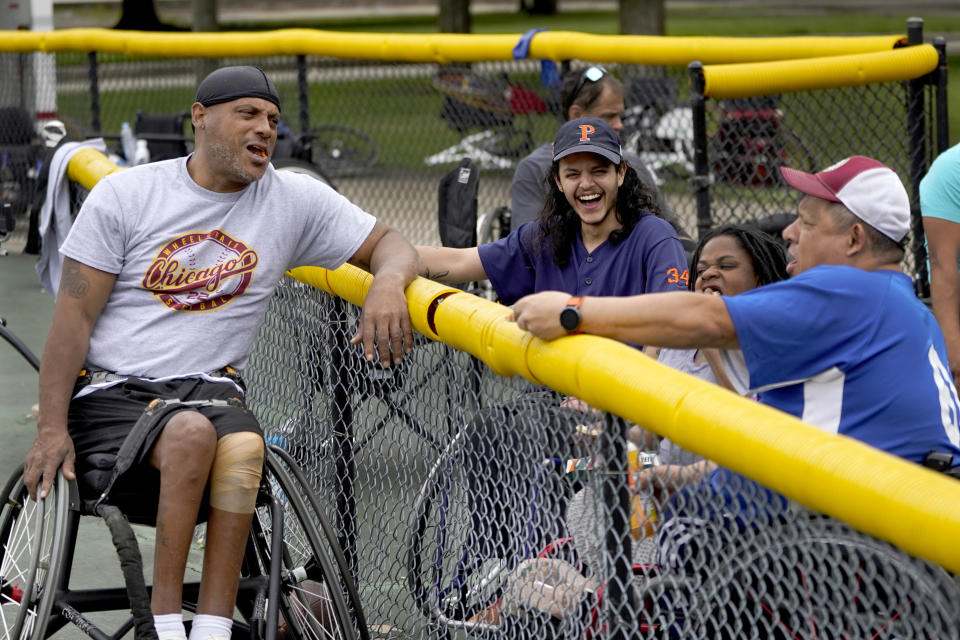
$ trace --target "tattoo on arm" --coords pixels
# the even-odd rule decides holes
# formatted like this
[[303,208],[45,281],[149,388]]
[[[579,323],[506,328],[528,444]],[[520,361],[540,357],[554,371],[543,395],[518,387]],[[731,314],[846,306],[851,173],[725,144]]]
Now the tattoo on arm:
[[90,283],[87,277],[77,265],[72,263],[68,263],[63,266],[63,271],[61,275],[60,292],[64,293],[73,298],[78,299],[85,297],[89,290]]
[[448,277],[450,272],[447,270],[434,273],[431,273],[429,267],[424,267],[423,271],[420,275],[425,278],[430,279],[436,281],[444,281],[446,277]]

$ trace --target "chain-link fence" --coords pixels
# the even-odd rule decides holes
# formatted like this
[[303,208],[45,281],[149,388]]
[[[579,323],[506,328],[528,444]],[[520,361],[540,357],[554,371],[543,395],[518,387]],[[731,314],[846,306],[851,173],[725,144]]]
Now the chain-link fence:
[[[348,346],[359,312],[351,303],[286,278],[273,298],[246,374],[252,404],[271,442],[287,449],[307,471],[333,522],[354,573],[372,637],[636,638],[948,638],[960,636],[957,578],[943,568],[797,504],[766,487],[664,443],[649,432],[554,391],[496,371],[454,346],[418,335],[415,350],[398,368],[385,370],[366,362],[357,348]],[[557,123],[533,62],[494,62],[472,65],[469,72],[428,64],[347,63],[294,57],[242,60],[262,65],[280,86],[288,115],[304,104],[307,116],[292,117],[294,158],[312,164],[348,196],[418,242],[436,243],[436,183],[465,152],[431,166],[427,160],[451,146],[484,143],[474,133],[508,131],[507,141],[526,128],[534,142],[549,140]],[[175,118],[192,99],[197,62],[161,60],[142,68],[127,60],[97,60],[96,91],[90,83],[91,56],[74,56],[75,112],[60,94],[62,54],[57,55],[58,112],[78,135],[117,130],[140,109]],[[638,150],[661,177],[668,200],[695,227],[695,199],[686,193],[693,113],[684,70],[617,66],[631,97],[668,95],[633,123]],[[510,90],[485,108],[479,102],[456,99],[476,111],[501,115],[518,86],[540,97],[545,106],[492,121],[457,130],[461,115],[439,116],[456,93],[436,86],[444,73],[461,73],[460,89],[468,92],[476,75]],[[309,132],[323,125],[351,128],[375,143],[374,155],[340,151],[316,156]],[[803,128],[804,109],[823,109],[818,101],[785,94],[775,104],[745,107],[781,118],[793,131],[819,139]],[[487,168],[481,181],[481,208],[505,202],[510,169]],[[837,106],[876,91],[876,103],[899,102],[899,83],[838,91]],[[729,192],[777,193],[777,184],[753,184],[755,173],[734,172]],[[728,221],[770,212],[754,199],[730,206]],[[190,144],[173,133],[141,133],[145,140]],[[905,135],[905,120],[890,120],[886,138]],[[323,82],[302,82],[303,71],[323,74]],[[107,139],[117,157],[123,145],[118,133]],[[712,132],[719,145],[721,115],[716,110]],[[468,339],[463,335],[445,338],[453,345]]]
[[835,520],[808,510],[742,476],[710,467],[697,456],[665,445],[660,449],[672,466],[658,465],[656,441],[631,425],[518,378],[504,378],[465,353],[418,335],[416,347],[399,368],[385,369],[365,362],[359,349],[346,344],[356,327],[358,308],[298,282],[286,280],[272,302],[248,370],[251,402],[272,441],[283,444],[311,474],[354,569],[373,638],[477,637],[528,638],[947,638],[960,634],[960,616],[954,606],[960,587],[954,575]]
[[[299,462],[334,527],[355,579],[371,638],[878,638],[952,638],[960,633],[958,576],[826,515],[811,510],[744,476],[718,466],[613,414],[594,409],[571,397],[507,373],[532,356],[509,354],[510,346],[484,342],[491,329],[483,324],[455,325],[455,315],[501,314],[489,302],[429,283],[430,292],[411,294],[411,315],[418,327],[453,344],[472,345],[498,363],[495,370],[463,350],[417,333],[414,350],[399,367],[384,369],[365,360],[359,346],[348,345],[360,315],[346,291],[363,284],[351,273],[320,277],[346,298],[336,297],[287,276],[272,299],[246,372],[250,404],[264,428],[268,442],[284,448]],[[633,349],[598,338],[582,337],[616,347],[616,353],[592,348],[612,375],[636,379]],[[952,479],[909,476],[923,492],[950,494]],[[641,381],[669,396],[679,384],[661,374]],[[614,404],[619,391],[613,386],[599,392]],[[876,520],[903,517],[899,511],[875,513]],[[741,410],[741,420],[770,420]],[[582,364],[571,358],[563,365],[575,371]],[[78,187],[74,200],[77,207],[86,191]]]
[[[897,171],[912,198],[912,231],[904,241],[907,254],[902,266],[913,277],[918,295],[930,296],[919,200],[919,183],[935,156],[946,149],[944,82],[945,78],[945,45],[940,39],[928,55],[939,62],[932,72],[900,81],[840,86],[764,96],[763,87],[781,81],[776,72],[764,77],[758,68],[754,93],[733,91],[736,97],[724,97],[724,78],[718,78],[710,89],[704,92],[704,76],[710,69],[691,64],[693,83],[697,88],[692,117],[704,133],[690,145],[703,156],[695,179],[698,201],[698,227],[701,234],[715,225],[749,219],[758,220],[766,231],[777,231],[794,216],[798,195],[781,177],[779,168],[787,166],[813,173],[853,154],[875,158]],[[784,76],[796,72],[784,68]],[[828,63],[821,69],[832,70]]]

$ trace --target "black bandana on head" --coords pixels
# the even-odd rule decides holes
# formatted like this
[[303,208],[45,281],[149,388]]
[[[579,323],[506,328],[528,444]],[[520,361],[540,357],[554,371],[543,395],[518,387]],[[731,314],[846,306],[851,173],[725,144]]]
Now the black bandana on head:
[[218,69],[210,73],[200,84],[198,88],[195,101],[200,103],[206,107],[246,97],[253,97],[265,99],[273,103],[281,110],[281,105],[279,95],[275,87],[263,70],[252,66],[232,66]]

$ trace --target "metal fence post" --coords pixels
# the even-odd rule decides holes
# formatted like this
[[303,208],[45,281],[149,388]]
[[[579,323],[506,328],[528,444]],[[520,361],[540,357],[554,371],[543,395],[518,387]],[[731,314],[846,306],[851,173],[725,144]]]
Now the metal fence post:
[[88,73],[90,85],[91,109],[91,126],[93,131],[99,133],[102,127],[100,111],[100,106],[98,82],[98,67],[97,54],[94,50],[88,53]]
[[939,61],[935,74],[936,130],[936,146],[938,155],[949,148],[948,96],[947,92],[948,70],[945,39],[939,35],[934,41],[933,46],[937,49]]
[[[921,213],[919,203],[919,184],[927,169],[926,119],[924,93],[928,78],[924,77],[910,80],[907,86],[907,128],[908,136],[911,208],[911,223],[912,239],[911,246],[916,274],[914,284],[917,295],[923,298],[929,297],[929,279],[926,265],[927,259]],[[907,18],[908,44],[915,46],[923,43],[923,19],[916,17]]]
[[300,53],[297,57],[297,68],[299,115],[301,133],[307,132],[310,126],[309,101],[307,79],[307,71],[306,56]]
[[355,486],[356,468],[354,452],[354,441],[352,397],[350,364],[345,351],[349,338],[346,331],[346,302],[341,298],[333,296],[333,321],[334,329],[330,335],[330,370],[332,389],[333,448],[335,457],[334,483],[339,489],[336,498],[336,510],[338,541],[344,553],[354,579],[358,584],[358,551]]
[[630,494],[626,478],[629,471],[626,443],[627,427],[626,422],[618,416],[607,413],[605,419],[603,456],[605,460],[606,472],[602,484],[603,503],[610,511],[610,526],[605,535],[605,546],[607,557],[613,561],[612,575],[608,574],[604,594],[609,632],[608,639],[624,640],[635,635],[629,631],[635,624],[630,601],[630,589],[632,581],[632,538],[630,532]]
[[710,182],[709,161],[707,153],[707,143],[705,99],[703,93],[705,85],[702,62],[694,61],[688,65],[691,85],[691,104],[693,120],[694,150],[694,165],[695,175],[691,182],[694,188],[696,199],[698,236],[702,237],[712,226],[709,188]]

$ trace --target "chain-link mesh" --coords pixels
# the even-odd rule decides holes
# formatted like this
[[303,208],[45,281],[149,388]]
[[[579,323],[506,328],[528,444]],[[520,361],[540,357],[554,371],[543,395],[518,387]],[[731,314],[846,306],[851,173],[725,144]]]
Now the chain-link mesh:
[[[544,638],[629,637],[684,638],[944,638],[960,634],[960,617],[954,605],[960,589],[955,576],[829,518],[807,511],[747,479],[721,470],[700,476],[697,466],[651,466],[657,446],[641,430],[520,380],[501,378],[470,356],[419,336],[413,353],[397,368],[385,370],[365,362],[359,349],[346,343],[356,327],[357,308],[288,278],[273,299],[247,372],[251,402],[271,441],[286,447],[309,474],[353,566],[372,636],[393,638],[464,637]],[[697,461],[674,451],[672,460]]]
[[[889,83],[780,95],[706,101],[706,117],[710,204],[707,228],[720,224],[756,220],[767,230],[777,231],[794,216],[799,194],[782,180],[778,169],[785,166],[815,172],[852,155],[865,155],[876,159],[896,170],[916,206],[918,179],[935,156],[932,125],[934,109],[933,87],[921,87],[917,98],[920,116],[909,120],[910,85],[905,83]],[[920,274],[912,248],[918,234],[922,244],[922,229],[915,229],[904,241],[907,254],[902,266],[907,273],[926,282],[926,273]],[[911,137],[920,148],[911,153]],[[913,161],[919,162],[919,171],[914,170]]]

